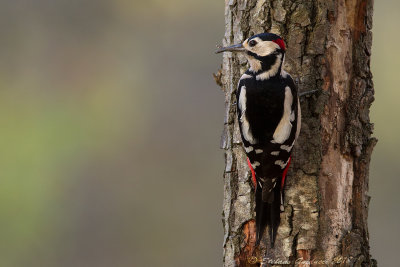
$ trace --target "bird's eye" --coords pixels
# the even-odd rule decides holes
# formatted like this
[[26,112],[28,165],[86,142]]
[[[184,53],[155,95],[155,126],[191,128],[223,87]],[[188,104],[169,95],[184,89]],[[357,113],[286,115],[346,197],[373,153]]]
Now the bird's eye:
[[252,47],[253,47],[258,43],[254,40],[250,40],[249,42],[249,46]]

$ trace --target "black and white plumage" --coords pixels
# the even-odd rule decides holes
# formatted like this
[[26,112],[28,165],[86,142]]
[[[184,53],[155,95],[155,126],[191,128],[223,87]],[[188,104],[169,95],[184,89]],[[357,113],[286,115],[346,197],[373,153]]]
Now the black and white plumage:
[[253,182],[256,188],[256,213],[257,243],[258,245],[265,229],[268,225],[271,243],[273,247],[280,222],[280,213],[283,208],[283,189],[285,176],[290,163],[291,152],[300,131],[301,119],[298,92],[291,76],[282,69],[285,53],[285,44],[280,36],[270,33],[262,33],[249,38],[241,44],[221,48],[216,52],[233,51],[244,53],[251,67],[241,76],[237,92],[237,112],[242,140],[253,174]]

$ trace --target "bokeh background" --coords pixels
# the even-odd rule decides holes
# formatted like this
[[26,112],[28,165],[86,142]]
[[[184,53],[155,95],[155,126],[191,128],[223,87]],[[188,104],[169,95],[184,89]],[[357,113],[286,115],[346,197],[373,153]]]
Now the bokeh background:
[[[223,156],[219,143],[223,120],[223,94],[213,80],[212,73],[218,71],[222,57],[214,55],[215,45],[221,42],[224,31],[224,1],[162,0],[135,1],[123,0],[41,0],[29,1],[1,0],[0,8],[0,267],[28,267],[191,266],[222,266],[222,228],[221,217],[223,190],[222,182]],[[370,189],[371,200],[369,221],[372,252],[380,266],[398,266],[400,180],[398,158],[400,127],[398,122],[400,106],[399,70],[400,58],[399,47],[400,4],[397,0],[375,1],[373,54],[372,59],[376,96],[371,115],[379,142],[374,152],[371,166]]]

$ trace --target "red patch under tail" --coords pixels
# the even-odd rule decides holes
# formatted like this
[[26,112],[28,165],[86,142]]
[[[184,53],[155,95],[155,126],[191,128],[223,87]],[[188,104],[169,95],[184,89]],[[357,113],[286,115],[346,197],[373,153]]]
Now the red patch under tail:
[[282,175],[281,185],[281,189],[282,191],[285,183],[285,179],[291,162],[291,157],[289,157],[288,163]]
[[251,171],[252,175],[252,181],[255,188],[257,188],[257,186],[255,172],[250,162],[249,158],[247,158],[247,162]]

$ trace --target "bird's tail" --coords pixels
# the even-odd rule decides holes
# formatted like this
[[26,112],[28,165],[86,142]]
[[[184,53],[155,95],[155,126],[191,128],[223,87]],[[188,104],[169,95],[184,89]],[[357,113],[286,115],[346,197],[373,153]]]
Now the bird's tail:
[[256,191],[256,245],[258,246],[262,237],[266,227],[268,226],[269,230],[270,242],[272,248],[274,245],[280,220],[281,192],[278,186],[275,187],[268,195],[269,196],[263,198],[263,190],[258,183]]

